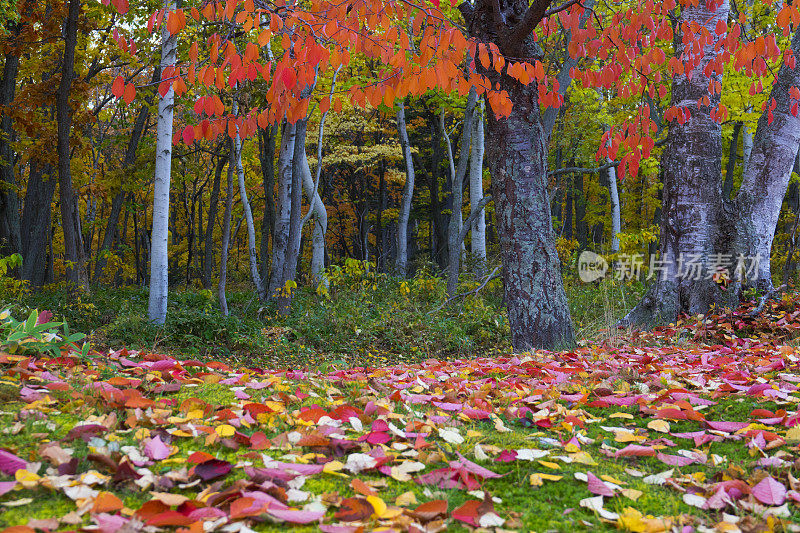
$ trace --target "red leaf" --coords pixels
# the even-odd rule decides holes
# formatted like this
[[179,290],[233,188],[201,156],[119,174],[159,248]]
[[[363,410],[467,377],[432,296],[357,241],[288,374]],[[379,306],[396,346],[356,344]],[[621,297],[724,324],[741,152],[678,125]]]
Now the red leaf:
[[226,476],[231,470],[233,466],[229,462],[217,459],[213,459],[197,465],[194,469],[194,474],[199,477],[204,481],[211,481]]
[[125,81],[122,76],[118,76],[114,81],[112,85],[112,93],[116,98],[120,98],[124,95],[125,87]]
[[334,516],[338,520],[347,522],[351,522],[363,520],[373,515],[374,509],[370,503],[365,498],[347,498],[343,500],[339,509]]
[[428,522],[440,517],[443,517],[447,515],[448,503],[446,500],[435,500],[426,502],[417,507],[412,513],[415,517],[424,522]]

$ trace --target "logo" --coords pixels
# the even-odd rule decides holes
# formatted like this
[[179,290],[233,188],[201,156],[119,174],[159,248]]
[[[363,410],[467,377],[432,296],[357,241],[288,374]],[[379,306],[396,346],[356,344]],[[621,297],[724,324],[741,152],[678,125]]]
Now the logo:
[[608,263],[602,256],[590,251],[585,251],[581,253],[578,262],[578,269],[579,277],[583,282],[588,283],[598,280],[604,277],[608,270]]

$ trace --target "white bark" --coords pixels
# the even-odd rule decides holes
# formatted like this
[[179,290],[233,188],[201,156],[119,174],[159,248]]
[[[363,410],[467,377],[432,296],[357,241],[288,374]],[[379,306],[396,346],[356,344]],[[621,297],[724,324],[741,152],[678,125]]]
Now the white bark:
[[[748,128],[747,124],[744,124],[742,133],[743,157],[743,173],[747,175],[748,167],[753,147],[753,135],[749,128]],[[748,108],[748,112],[749,110],[752,108]]]
[[284,273],[287,260],[287,255],[289,244],[289,230],[291,215],[291,203],[292,173],[296,132],[296,125],[287,123],[283,127],[281,142],[281,147],[278,160],[278,188],[276,216],[273,239],[272,257],[268,295],[271,299],[276,297],[276,291],[282,288],[285,282]]
[[[171,86],[165,97],[159,95],[158,110],[153,215],[151,245],[151,264],[148,315],[149,319],[157,324],[164,324],[166,317],[168,298],[168,248],[169,226],[169,201],[171,170],[173,129],[174,92]],[[164,24],[162,31],[162,47],[161,72],[163,73],[167,67],[175,65],[178,40],[176,35],[171,35]],[[167,8],[169,12],[175,9],[175,0],[168,0]]]
[[[790,68],[783,63],[771,91],[769,101],[774,101],[776,105],[769,120],[769,109],[763,113],[758,122],[752,149],[739,192],[736,198],[740,238],[744,241],[743,250],[747,255],[758,257],[758,276],[751,275],[747,282],[764,290],[772,290],[770,259],[774,234],[800,142],[800,119],[791,113],[792,99],[789,94],[791,88],[800,84],[800,70]],[[791,49],[795,56],[800,55],[800,28],[792,38]]]
[[477,92],[473,86],[469,94],[464,115],[463,129],[459,149],[459,159],[457,169],[453,164],[452,152],[449,139],[444,132],[451,163],[452,185],[452,212],[448,236],[448,248],[449,254],[447,283],[448,295],[451,297],[455,296],[460,272],[460,265],[462,242],[461,237],[463,197],[463,184],[467,171],[469,159],[470,136],[472,132],[472,125],[477,98]]
[[[475,211],[484,194],[483,187],[483,163],[485,147],[484,120],[484,102],[481,98],[473,121],[472,138],[472,149],[470,157],[469,186],[471,211]],[[471,253],[475,266],[475,272],[478,277],[483,277],[485,272],[486,252],[486,224],[485,209],[481,208],[479,212],[471,226]]]
[[[612,212],[612,243],[611,247],[612,253],[617,254],[620,250],[620,244],[618,235],[621,231],[621,216],[620,197],[618,187],[616,168],[612,166],[608,169],[609,187],[610,197]],[[611,163],[610,159],[606,158],[606,163]],[[610,147],[610,138],[608,143]]]
[[397,126],[406,168],[406,181],[403,192],[397,224],[397,252],[396,269],[399,276],[403,277],[407,276],[408,262],[408,225],[414,189],[415,175],[410,143],[407,132],[405,117],[404,103],[400,101],[397,106]]
[[[246,190],[244,170],[242,160],[242,142],[239,132],[239,128],[237,125],[234,143],[234,147],[239,190],[244,212],[248,235],[248,251],[251,277],[255,285],[258,296],[261,302],[266,300],[267,296],[265,286],[259,272],[256,245],[256,237],[253,217]],[[233,114],[238,115],[238,104],[234,98],[233,109]]]
[[221,312],[224,316],[228,316],[229,313],[226,296],[227,266],[229,254],[229,248],[231,237],[231,225],[233,196],[234,192],[233,183],[234,160],[235,156],[233,147],[231,147],[228,166],[226,192],[226,199],[223,223],[222,241],[221,246],[220,271],[218,285],[218,296],[220,304]]
[[310,205],[309,214],[313,214],[314,220],[312,234],[312,247],[311,272],[315,285],[324,284],[327,288],[328,282],[324,274],[325,264],[325,237],[327,230],[328,218],[326,209],[311,174],[310,167],[304,150],[301,165],[303,185]]

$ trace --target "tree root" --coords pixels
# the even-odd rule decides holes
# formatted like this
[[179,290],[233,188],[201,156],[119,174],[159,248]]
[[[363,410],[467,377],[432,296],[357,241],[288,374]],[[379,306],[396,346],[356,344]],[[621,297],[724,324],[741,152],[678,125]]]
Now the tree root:
[[785,283],[777,288],[773,288],[769,290],[766,294],[760,297],[757,306],[748,315],[749,318],[753,318],[759,316],[763,311],[768,301],[777,299],[777,296],[785,290],[786,290],[787,286]]

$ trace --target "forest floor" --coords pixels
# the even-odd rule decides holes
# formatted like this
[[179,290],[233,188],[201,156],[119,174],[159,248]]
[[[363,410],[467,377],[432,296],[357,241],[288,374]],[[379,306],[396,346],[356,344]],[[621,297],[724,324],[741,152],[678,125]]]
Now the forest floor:
[[352,532],[366,530],[425,531],[459,530],[576,531],[800,531],[800,349],[794,339],[800,327],[798,296],[787,296],[752,319],[747,307],[719,316],[688,319],[669,327],[589,342],[569,352],[510,355],[340,368],[281,370],[211,361],[185,360],[156,352],[121,349],[81,352],[54,335],[61,331],[44,312],[19,323],[4,315],[0,370],[0,525],[10,532],[73,530],[112,532],[169,529],[184,531],[301,531]]

